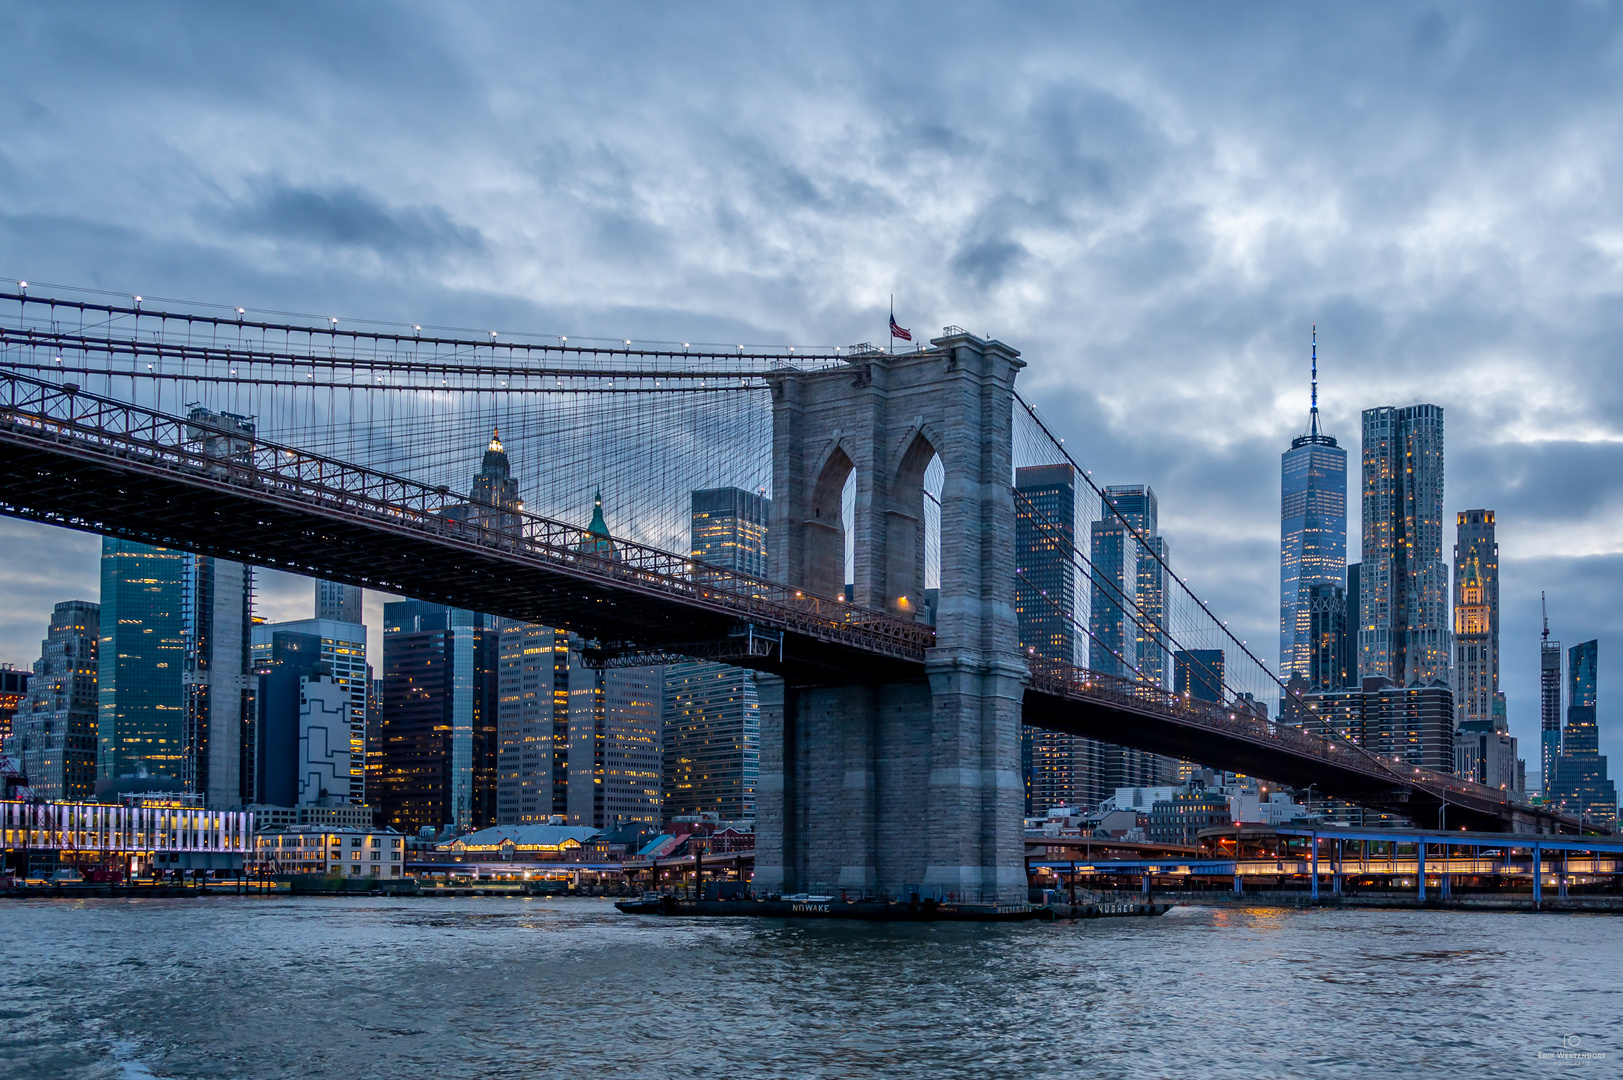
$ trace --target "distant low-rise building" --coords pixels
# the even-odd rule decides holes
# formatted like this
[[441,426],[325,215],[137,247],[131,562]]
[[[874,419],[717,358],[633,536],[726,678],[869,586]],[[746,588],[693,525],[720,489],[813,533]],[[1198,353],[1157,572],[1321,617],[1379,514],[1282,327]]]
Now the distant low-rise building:
[[316,874],[355,877],[397,878],[405,876],[404,838],[394,831],[314,826],[287,826],[258,830],[255,834],[253,871],[270,874]]
[[1202,829],[1232,824],[1229,799],[1219,792],[1204,790],[1173,792],[1171,799],[1157,800],[1150,809],[1147,835],[1149,842],[1195,845]]
[[591,827],[556,824],[496,825],[436,844],[434,853],[455,861],[486,862],[580,861],[589,843],[599,834],[599,830]]
[[1295,802],[1290,796],[1282,792],[1241,791],[1229,795],[1227,799],[1230,821],[1236,824],[1263,824],[1275,826],[1306,819],[1310,816],[1308,808]]

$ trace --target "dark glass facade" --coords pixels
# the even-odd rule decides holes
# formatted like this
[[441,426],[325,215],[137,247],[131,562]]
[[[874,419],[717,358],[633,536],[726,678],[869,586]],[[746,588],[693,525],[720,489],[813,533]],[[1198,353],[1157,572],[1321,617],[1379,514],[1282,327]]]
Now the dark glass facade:
[[1309,587],[1307,593],[1309,624],[1307,667],[1305,675],[1311,688],[1317,690],[1332,690],[1346,687],[1349,683],[1349,637],[1346,619],[1348,607],[1344,590],[1339,584],[1320,583]]
[[1033,650],[1038,655],[1071,663],[1076,663],[1076,636],[1075,473],[1069,464],[1018,468],[1014,484],[1026,501],[1016,504],[1016,555],[1019,580],[1015,596],[1022,652]]
[[450,826],[460,832],[495,824],[499,636],[488,616],[420,601],[401,601],[385,605],[383,694],[380,712],[381,788],[376,799],[384,825],[406,832]]
[[257,695],[255,802],[281,807],[293,807],[299,803],[301,678],[330,670],[322,660],[322,640],[319,635],[287,631],[277,631],[272,634],[268,655],[262,654],[256,665]]
[[1549,641],[1547,623],[1540,649],[1540,716],[1541,720],[1540,743],[1541,788],[1547,797],[1552,797],[1556,774],[1556,762],[1560,752],[1562,719],[1562,651],[1560,641]]
[[1617,819],[1617,795],[1614,782],[1607,777],[1607,757],[1599,753],[1597,712],[1598,702],[1598,640],[1592,640],[1572,647],[1567,651],[1568,677],[1567,722],[1561,737],[1560,752],[1555,764],[1556,782],[1551,796],[1566,812],[1607,828],[1615,826]]
[[97,780],[141,777],[169,779],[179,791],[186,766],[185,615],[188,558],[185,553],[104,537],[101,561],[101,611],[97,674],[98,714]]
[[1225,700],[1223,685],[1225,677],[1225,653],[1220,649],[1180,650],[1174,653],[1174,691],[1181,696],[1187,696],[1193,700],[1219,703]]
[[1297,437],[1282,457],[1280,655],[1280,677],[1287,679],[1294,673],[1311,679],[1312,640],[1310,594],[1315,585],[1344,583],[1346,573],[1347,455],[1334,438],[1320,433]]
[[[755,676],[749,671],[717,663],[682,663],[665,668],[662,706],[661,761],[662,816],[667,820],[712,812],[724,820],[754,819],[760,759],[760,718]],[[760,577],[767,575],[767,531],[771,502],[762,495],[731,487],[695,490],[691,495],[690,548],[694,561]]]
[[[1016,577],[1015,604],[1023,653],[1077,663],[1077,584],[1075,471],[1069,463],[1018,468],[1014,483],[1024,499],[1016,503]],[[1085,737],[1022,726],[1021,750],[1027,815],[1044,814],[1057,805],[1089,805],[1103,798],[1102,743]]]

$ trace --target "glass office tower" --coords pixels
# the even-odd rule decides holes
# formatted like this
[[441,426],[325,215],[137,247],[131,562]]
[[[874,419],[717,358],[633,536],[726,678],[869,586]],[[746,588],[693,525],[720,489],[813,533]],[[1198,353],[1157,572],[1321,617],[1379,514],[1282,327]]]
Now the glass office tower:
[[1295,438],[1282,457],[1280,643],[1280,677],[1287,680],[1297,675],[1313,680],[1313,587],[1321,585],[1342,585],[1346,574],[1346,524],[1347,518],[1346,451],[1321,429],[1317,398],[1315,329],[1312,362],[1312,394],[1308,432]]
[[1614,783],[1607,776],[1607,757],[1599,753],[1597,713],[1598,699],[1598,640],[1593,640],[1571,647],[1567,653],[1567,681],[1568,691],[1567,722],[1562,734],[1560,753],[1556,761],[1553,796],[1565,812],[1581,817],[1592,824],[1611,830],[1617,822],[1617,795]]
[[[1016,505],[1016,544],[1017,576],[1015,602],[1022,651],[1072,664],[1077,662],[1076,619],[1077,579],[1075,542],[1075,469],[1068,464],[1021,467],[1015,472],[1015,486],[1024,499]],[[1027,814],[1046,814],[1054,805],[1092,805],[1110,793],[1103,790],[1103,744],[1090,738],[1023,726],[1021,748]]]
[[1358,654],[1360,677],[1384,676],[1400,686],[1437,680],[1451,685],[1451,642],[1449,568],[1443,557],[1444,409],[1429,403],[1400,408],[1378,407],[1362,413],[1362,514],[1363,524]]
[[[760,735],[759,700],[753,671],[712,662],[670,664],[663,673],[661,810],[666,820],[712,812],[724,820],[754,819],[759,775]],[[771,502],[761,494],[730,487],[691,492],[690,551],[695,562],[764,578],[767,571],[767,530]]]
[[97,655],[98,724],[97,780],[168,779],[179,792],[185,770],[186,740],[185,637],[188,554],[109,537],[103,539],[101,562],[100,627]]

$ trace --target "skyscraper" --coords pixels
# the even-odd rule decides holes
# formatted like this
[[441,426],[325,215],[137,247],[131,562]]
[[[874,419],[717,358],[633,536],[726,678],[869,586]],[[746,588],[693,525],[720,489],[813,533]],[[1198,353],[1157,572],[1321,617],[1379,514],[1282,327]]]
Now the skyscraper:
[[[1396,686],[1383,676],[1365,678],[1361,686],[1322,691],[1308,690],[1286,697],[1282,721],[1317,733],[1346,738],[1383,757],[1394,758],[1416,767],[1451,772],[1456,766],[1453,695],[1445,684]],[[1306,681],[1297,675],[1298,687]]]
[[[273,635],[283,631],[312,635],[320,640],[320,660],[327,665],[329,675],[344,690],[348,699],[350,784],[346,796],[348,801],[357,804],[368,803],[370,790],[366,768],[368,716],[370,712],[371,668],[367,659],[367,629],[364,624],[323,617],[277,623],[256,623],[251,628],[252,651],[257,671],[260,661],[269,656]],[[351,610],[341,604],[324,610]],[[317,611],[323,610],[318,592]]]
[[694,490],[691,495],[690,547],[693,560],[763,579],[767,571],[767,535],[770,500],[763,495],[734,487]]
[[[1017,576],[1015,602],[1022,652],[1074,664],[1077,660],[1076,629],[1077,559],[1075,548],[1075,470],[1069,463],[1017,468],[1016,543]],[[1028,814],[1045,814],[1052,806],[1093,804],[1110,793],[1103,789],[1102,744],[1094,739],[1023,726],[1021,750]],[[1120,541],[1119,532],[1104,542],[1114,550]]]
[[497,719],[498,637],[491,616],[421,601],[403,601],[385,604],[383,698],[381,709],[382,790],[375,797],[384,824],[405,832],[449,826],[462,832],[495,824]]
[[662,764],[661,725],[664,690],[664,667],[594,669],[572,662],[570,672],[568,822],[573,825],[602,829],[634,820],[657,826],[662,820]]
[[1123,614],[1128,630],[1125,636],[1130,646],[1128,652],[1141,680],[1165,687],[1170,687],[1169,653],[1167,648],[1165,571],[1162,562],[1170,557],[1169,544],[1158,532],[1158,502],[1153,489],[1146,485],[1112,485],[1105,488],[1103,497],[1142,540],[1135,543],[1129,533],[1126,546],[1136,548],[1133,554],[1134,574],[1125,580],[1132,584]]
[[569,750],[569,688],[571,664],[576,661],[567,632],[536,624],[504,619],[498,622],[500,634],[499,675],[497,818],[498,824],[546,824],[551,816],[567,814]]
[[[720,663],[698,662],[671,665],[664,670],[662,810],[667,821],[677,816],[716,813],[724,820],[753,819],[759,770],[760,720],[754,673]],[[767,570],[767,526],[771,502],[762,495],[735,488],[694,490],[691,497],[690,548],[694,561],[764,578]]]
[[13,721],[13,732],[8,746],[29,779],[34,795],[53,800],[87,800],[92,796],[96,775],[97,743],[97,702],[96,687],[100,605],[86,601],[67,601],[55,605],[40,659],[33,665],[33,673]]
[[[1100,519],[1090,524],[1091,566],[1089,668],[1170,689],[1171,668],[1166,625],[1165,571],[1161,562],[1169,556],[1169,546],[1158,533],[1158,503],[1153,489],[1146,485],[1114,485],[1104,488]],[[1176,759],[1110,744],[1100,744],[1096,789],[1107,795],[1119,787],[1141,787],[1173,782],[1179,772]]]
[[363,623],[363,590],[355,586],[318,579],[315,584],[316,588],[315,619],[354,624]]
[[1034,649],[1037,655],[1070,663],[1076,663],[1075,469],[1068,464],[1022,467],[1015,470],[1015,487],[1021,498],[1016,505],[1017,586],[1015,592],[1015,607],[1018,618],[1022,653]]
[[1554,790],[1556,763],[1561,747],[1562,701],[1562,652],[1560,640],[1550,641],[1547,609],[1541,592],[1541,607],[1543,622],[1540,646],[1540,717],[1541,721],[1540,744],[1540,776],[1541,789],[1548,799]]
[[1402,408],[1382,407],[1363,411],[1362,554],[1358,646],[1361,677],[1384,676],[1401,686],[1438,680],[1450,684],[1449,572],[1442,556],[1444,477],[1444,410],[1437,405],[1421,404]]
[[1295,438],[1282,457],[1280,652],[1280,677],[1286,680],[1296,674],[1313,681],[1312,588],[1321,585],[1343,585],[1346,573],[1346,524],[1347,518],[1346,451],[1338,446],[1336,439],[1322,432],[1317,401],[1316,326],[1313,331],[1311,401],[1308,432]]
[[183,675],[185,745],[180,778],[184,790],[202,796],[207,807],[221,808],[244,805],[252,788],[252,777],[242,775],[244,739],[252,729],[255,709],[250,653],[253,588],[253,569],[231,561],[189,554],[183,556],[184,580],[183,637],[185,646]]
[[108,537],[102,541],[100,634],[97,653],[98,727],[97,779],[114,781],[137,778],[168,779],[178,791],[186,768],[186,599],[189,555],[181,552]]
[[1567,723],[1562,733],[1560,753],[1555,768],[1554,798],[1566,811],[1609,829],[1617,823],[1617,795],[1615,785],[1607,776],[1607,758],[1598,752],[1598,640],[1591,640],[1568,649],[1568,690]]
[[256,656],[257,698],[255,803],[280,807],[351,802],[351,727],[349,690],[333,678],[320,637],[314,634],[278,628]]
[[1495,539],[1495,514],[1493,510],[1477,509],[1458,512],[1453,566],[1454,580],[1455,699],[1459,721],[1493,721],[1499,678],[1499,605],[1498,548]]
[[1154,556],[1168,557],[1169,548],[1158,534],[1158,505],[1153,489],[1145,485],[1115,485],[1104,488],[1105,508],[1090,528],[1091,554],[1090,645],[1088,666],[1094,670],[1165,685],[1166,663],[1164,570]]
[[104,537],[101,565],[101,611],[97,677],[98,711],[97,779],[116,790],[129,780],[160,782],[201,796],[209,806],[241,805],[246,794],[242,766],[245,729],[253,723],[253,692],[248,649],[253,580],[250,569],[233,562]]
[[507,532],[517,530],[519,522],[518,512],[522,510],[517,480],[512,477],[509,459],[499,439],[499,430],[493,428],[493,434],[481,461],[481,465],[473,480],[470,492],[470,520],[491,528]]

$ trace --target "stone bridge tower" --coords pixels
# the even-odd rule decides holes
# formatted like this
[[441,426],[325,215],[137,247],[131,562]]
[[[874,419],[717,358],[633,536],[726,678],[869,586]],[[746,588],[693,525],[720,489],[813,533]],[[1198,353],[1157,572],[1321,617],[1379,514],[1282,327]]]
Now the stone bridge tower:
[[847,477],[855,469],[854,602],[906,617],[924,618],[924,473],[934,455],[942,461],[940,590],[935,641],[923,674],[885,683],[799,685],[770,677],[760,684],[761,749],[757,812],[756,891],[933,897],[971,902],[1024,903],[1023,782],[1019,772],[1019,731],[1026,667],[1020,655],[1014,602],[1013,383],[1024,361],[1006,345],[953,330],[922,352],[857,354],[837,370],[773,374],[774,490],[769,535],[771,573],[779,582],[834,598],[845,584],[841,496]]

